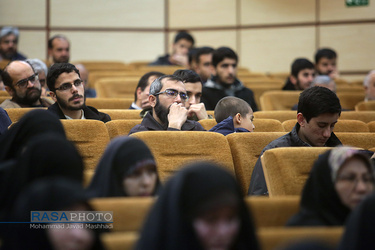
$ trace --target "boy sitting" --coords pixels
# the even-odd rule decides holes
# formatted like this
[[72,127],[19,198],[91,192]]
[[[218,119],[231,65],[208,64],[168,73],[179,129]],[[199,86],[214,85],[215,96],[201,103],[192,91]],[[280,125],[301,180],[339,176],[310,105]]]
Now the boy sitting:
[[213,132],[217,132],[226,135],[231,133],[240,132],[251,132],[256,128],[253,124],[253,111],[249,104],[245,101],[241,99],[236,97],[229,96],[221,99],[217,104],[215,108],[214,113],[215,119],[218,124],[208,131]]

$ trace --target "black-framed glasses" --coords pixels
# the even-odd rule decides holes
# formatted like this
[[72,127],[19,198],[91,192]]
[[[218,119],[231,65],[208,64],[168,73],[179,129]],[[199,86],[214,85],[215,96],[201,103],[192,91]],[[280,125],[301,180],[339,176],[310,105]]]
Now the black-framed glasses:
[[21,80],[16,83],[16,85],[20,88],[26,88],[28,84],[29,80],[32,84],[34,84],[39,80],[38,75],[38,73],[34,73],[33,75],[27,78]]
[[161,92],[159,92],[153,95],[156,96],[161,94],[165,94],[164,93],[169,97],[176,98],[178,94],[179,95],[182,101],[186,101],[188,100],[188,96],[187,93],[181,92],[177,91],[179,90],[171,89],[166,89],[165,91]]
[[60,86],[61,87],[55,88],[56,90],[65,91],[70,90],[73,86],[74,85],[76,87],[81,87],[83,82],[81,79],[74,81],[72,85],[72,83],[65,83]]

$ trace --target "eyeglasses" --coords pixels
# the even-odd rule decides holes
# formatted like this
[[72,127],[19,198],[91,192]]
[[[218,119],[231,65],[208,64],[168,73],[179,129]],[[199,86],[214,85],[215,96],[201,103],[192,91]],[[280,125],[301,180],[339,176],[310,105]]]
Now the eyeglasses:
[[184,101],[188,100],[188,96],[187,93],[181,92],[177,91],[179,90],[171,89],[166,89],[165,91],[154,94],[154,96],[156,96],[164,93],[169,97],[171,97],[176,98],[178,94],[183,102]]
[[73,86],[74,85],[76,87],[81,87],[83,82],[83,81],[79,79],[79,80],[74,81],[73,84],[69,83],[65,83],[60,86],[61,87],[55,88],[56,90],[65,91],[70,90]]
[[39,78],[38,77],[38,73],[36,73],[31,76],[27,78],[21,80],[16,83],[16,85],[20,88],[26,88],[28,84],[29,80],[32,84],[36,84],[34,83],[38,82]]

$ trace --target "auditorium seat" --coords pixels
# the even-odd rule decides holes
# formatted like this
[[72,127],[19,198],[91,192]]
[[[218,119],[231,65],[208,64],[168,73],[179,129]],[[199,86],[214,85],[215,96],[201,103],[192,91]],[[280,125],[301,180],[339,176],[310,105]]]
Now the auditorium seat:
[[[367,124],[369,128],[369,132],[375,132],[375,121],[374,121],[367,123]],[[374,146],[375,148],[375,145]]]
[[0,90],[0,96],[5,96],[9,98],[10,98],[10,96],[8,92],[4,90]]
[[234,174],[234,169],[231,151],[226,137],[219,133],[200,131],[146,131],[144,132],[138,132],[131,135],[144,141],[150,148],[157,162],[158,173],[162,182],[164,182],[172,175],[181,168],[184,164],[200,160],[210,160],[220,164]]
[[294,119],[296,119],[297,115],[297,111],[289,110],[276,110],[272,111],[260,111],[254,112],[254,120],[259,119],[275,119],[280,121],[281,123],[287,120]]
[[208,131],[209,130],[217,124],[216,120],[214,119],[204,119],[197,121],[201,124],[204,129]]
[[5,109],[9,116],[12,122],[16,122],[25,114],[30,111],[37,109],[48,109],[46,108],[7,108],[9,109]]
[[355,111],[375,111],[375,100],[373,101],[362,101],[356,104],[355,107]]
[[340,119],[354,120],[358,120],[362,121],[366,123],[373,121],[375,121],[375,111],[342,111],[341,114]]
[[349,92],[338,92],[337,95],[338,99],[339,97],[340,103],[342,108],[348,110],[355,110],[355,105],[360,102],[364,100],[365,97],[364,92],[359,93],[353,92],[355,93]]
[[97,81],[104,78],[125,78],[132,79],[136,80],[137,78],[139,80],[143,74],[143,72],[138,71],[134,70],[128,71],[118,71],[109,70],[105,71],[100,71],[90,72],[88,79],[90,86],[90,87],[95,88],[95,85],[96,81]]
[[134,99],[134,93],[136,89],[139,79],[138,77],[127,78],[127,77],[121,77],[117,78],[103,78],[96,81],[94,86],[97,94],[98,99],[99,98],[127,98],[135,100]]
[[294,105],[298,103],[299,96],[301,92],[299,91],[294,91],[272,90],[274,91],[270,91],[264,92],[260,98],[260,107],[262,111],[275,110],[291,110]]
[[116,137],[119,136],[127,136],[132,128],[136,125],[141,123],[142,121],[142,119],[125,119],[123,120],[113,120],[106,123],[105,124],[107,128],[109,136],[111,140]]
[[277,196],[294,195],[300,195],[314,163],[319,155],[330,149],[330,147],[285,147],[281,148],[276,148],[268,150],[263,154],[261,158],[263,170],[270,198]]
[[351,133],[337,132],[336,135],[344,145],[356,147],[370,150],[370,149],[375,147],[375,133],[370,133],[372,132],[366,133]]
[[87,98],[86,101],[86,105],[89,106],[95,107],[97,109],[128,109],[134,100],[134,98]]
[[[357,120],[350,120],[338,119],[338,121],[336,124],[334,128],[334,132],[369,132],[369,128],[367,124],[361,121]],[[290,132],[293,128],[295,125],[297,121],[296,119],[291,119],[293,120],[288,120],[283,122],[282,125],[284,129],[286,132]]]
[[284,128],[282,126],[281,122],[275,119],[254,119],[253,122],[255,128],[253,132],[284,132]]
[[259,132],[257,133],[233,133],[226,136],[231,150],[235,171],[236,177],[241,187],[243,194],[245,195],[247,194],[253,169],[264,147],[268,145],[272,141],[280,137],[286,133],[284,132]]
[[129,109],[99,109],[99,111],[108,114],[111,118],[111,120],[128,119],[142,119],[140,115],[141,110]]

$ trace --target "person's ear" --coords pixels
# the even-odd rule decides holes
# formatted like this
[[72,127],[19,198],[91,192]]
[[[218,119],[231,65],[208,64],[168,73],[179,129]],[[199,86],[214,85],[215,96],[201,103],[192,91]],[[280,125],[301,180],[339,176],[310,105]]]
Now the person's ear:
[[57,102],[56,93],[52,91],[49,92],[51,98],[52,98],[53,101]]
[[298,113],[297,116],[297,121],[301,127],[305,126],[305,125],[307,122],[302,113]]
[[292,74],[289,78],[292,84],[296,85],[297,83],[297,78],[294,76]]
[[156,96],[152,95],[149,95],[148,100],[150,104],[150,105],[153,109],[156,105],[157,99],[156,101]]
[[15,95],[15,90],[10,87],[5,85],[5,89],[8,93],[9,95],[13,97],[14,93]]
[[137,101],[139,99],[142,92],[142,91],[141,87],[138,87],[136,91],[137,95]]
[[240,125],[241,124],[241,120],[242,118],[240,113],[237,113],[233,118],[234,125],[235,124]]

